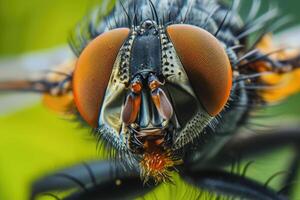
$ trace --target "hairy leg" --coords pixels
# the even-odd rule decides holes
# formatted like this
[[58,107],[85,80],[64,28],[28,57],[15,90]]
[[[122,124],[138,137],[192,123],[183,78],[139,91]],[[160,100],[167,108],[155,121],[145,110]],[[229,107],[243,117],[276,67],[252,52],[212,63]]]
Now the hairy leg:
[[280,195],[264,186],[252,180],[246,178],[242,176],[236,175],[228,172],[217,170],[212,170],[200,169],[198,170],[194,170],[190,171],[188,170],[181,174],[182,178],[191,184],[195,186],[215,193],[222,194],[228,196],[250,199],[277,200],[282,200],[286,199],[285,197]]
[[282,188],[279,192],[279,193],[289,197],[292,199],[294,192],[296,188],[294,187],[298,184],[297,179],[299,174],[300,162],[300,150],[298,145],[295,149],[294,156],[287,171],[288,172],[286,176],[283,180],[282,184]]
[[231,163],[233,156],[237,156],[243,158],[247,158],[263,153],[267,153],[277,149],[290,146],[293,147],[293,146],[300,147],[300,127],[292,127],[290,128],[286,128],[270,131],[259,133],[252,135],[247,136],[241,135],[234,137],[220,150],[218,155],[213,159],[212,158],[211,162],[219,165],[226,165]]
[[295,154],[294,158],[292,162],[286,171],[288,172],[282,183],[280,194],[285,195],[291,199],[297,176],[300,163],[299,149],[300,143],[300,127],[292,127],[288,128],[279,129],[275,131],[271,131],[259,133],[254,135],[247,135],[241,134],[234,137],[226,143],[216,156],[208,160],[189,160],[190,162],[185,166],[188,166],[190,171],[197,172],[201,169],[220,169],[226,166],[232,165],[233,160],[240,159],[238,160],[248,159],[252,157],[257,155],[274,151],[274,150],[286,147],[295,147]]
[[150,191],[153,187],[153,185],[144,185],[140,178],[138,170],[125,170],[121,164],[117,162],[107,161],[97,161],[95,162],[87,163],[68,168],[42,178],[34,183],[32,189],[32,195],[31,199],[35,199],[39,195],[49,195],[56,196],[52,192],[61,191],[59,192],[74,190],[75,192],[63,199],[70,200],[75,200],[79,199],[82,200],[105,199],[131,199],[135,197],[140,196]]

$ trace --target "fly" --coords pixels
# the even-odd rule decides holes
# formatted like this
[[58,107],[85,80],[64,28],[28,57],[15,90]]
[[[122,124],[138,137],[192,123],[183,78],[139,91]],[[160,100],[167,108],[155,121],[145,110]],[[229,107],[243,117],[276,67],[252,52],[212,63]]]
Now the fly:
[[[271,9],[261,16],[256,17],[260,1],[254,1],[248,19],[242,19],[238,12],[240,2],[236,0],[229,6],[218,1],[198,0],[194,1],[148,0],[129,0],[125,2],[119,1],[110,13],[104,16],[100,11],[93,14],[99,16],[81,24],[71,39],[71,46],[77,57],[75,61],[59,68],[69,76],[59,78],[55,75],[36,81],[7,82],[0,85],[0,89],[13,90],[28,90],[42,92],[48,95],[47,104],[52,105],[54,97],[59,97],[68,107],[68,111],[78,115],[88,125],[93,128],[95,136],[108,144],[114,151],[114,158],[117,163],[111,168],[115,170],[126,169],[118,177],[129,184],[128,192],[134,191],[134,184],[143,192],[146,188],[142,183],[159,183],[172,181],[171,172],[178,171],[182,178],[196,186],[219,192],[254,199],[285,199],[285,195],[278,195],[273,191],[239,175],[229,174],[219,168],[227,164],[220,157],[230,157],[230,153],[237,148],[237,129],[246,124],[251,112],[259,106],[277,102],[299,92],[300,88],[296,86],[299,82],[299,51],[290,52],[286,50],[275,51],[268,33],[274,30],[260,31],[260,29],[277,18],[277,11]],[[94,169],[100,173],[104,173],[105,181],[94,185],[91,189],[77,195],[88,195],[99,187],[93,197],[99,197],[102,189],[107,185],[111,185],[116,176],[109,177],[108,161],[97,165]],[[254,138],[262,143],[246,146],[252,139],[238,138],[245,146],[245,153],[268,147],[268,139],[272,140],[272,133],[269,138]],[[257,39],[251,44],[248,38],[255,33],[259,34]],[[281,80],[288,80],[283,85]],[[41,182],[47,186],[45,179]],[[43,190],[36,189],[38,194]],[[281,145],[286,145],[290,139]],[[70,98],[64,98],[67,94]]]

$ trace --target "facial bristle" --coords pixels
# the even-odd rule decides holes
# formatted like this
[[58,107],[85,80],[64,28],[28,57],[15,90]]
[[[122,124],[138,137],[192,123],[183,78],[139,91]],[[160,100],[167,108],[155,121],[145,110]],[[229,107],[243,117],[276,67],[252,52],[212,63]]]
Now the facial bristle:
[[173,167],[182,163],[182,161],[173,157],[172,156],[171,152],[162,153],[160,152],[153,152],[149,153],[144,153],[143,158],[140,162],[141,174],[142,179],[146,182],[151,178],[154,179],[155,183],[166,182],[172,181],[171,180],[171,170]]

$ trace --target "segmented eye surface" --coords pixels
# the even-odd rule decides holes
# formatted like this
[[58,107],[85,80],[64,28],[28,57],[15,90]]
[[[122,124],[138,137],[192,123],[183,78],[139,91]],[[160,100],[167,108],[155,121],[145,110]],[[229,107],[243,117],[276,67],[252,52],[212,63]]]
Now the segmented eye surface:
[[194,91],[196,94],[199,100],[206,110],[211,116],[216,116],[224,107],[229,97],[232,84],[232,74],[231,65],[224,49],[220,42],[210,33],[198,27],[190,25],[172,25],[167,28],[167,32],[184,67]]
[[87,123],[93,127],[98,127],[98,120],[100,109],[110,77],[114,63],[121,47],[127,38],[129,34],[130,30],[127,28],[119,28],[103,33],[88,44],[81,54],[77,62],[73,80],[73,87],[76,105],[81,115]]

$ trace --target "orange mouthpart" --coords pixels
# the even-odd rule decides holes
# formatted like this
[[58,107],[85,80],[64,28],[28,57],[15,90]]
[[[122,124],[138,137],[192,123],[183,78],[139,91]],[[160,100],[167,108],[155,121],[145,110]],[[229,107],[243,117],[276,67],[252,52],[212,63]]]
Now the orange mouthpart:
[[171,168],[175,166],[176,165],[180,164],[183,162],[181,160],[172,158],[172,155],[170,151],[168,152],[148,152],[144,154],[143,158],[140,163],[141,172],[141,176],[144,180],[144,183],[148,181],[150,177],[153,178],[156,183],[164,182],[167,181],[171,181],[171,177],[170,172],[171,174]]

